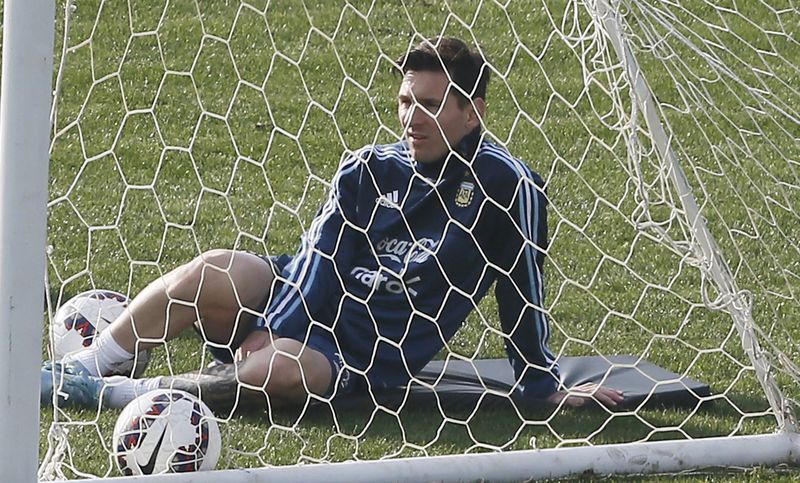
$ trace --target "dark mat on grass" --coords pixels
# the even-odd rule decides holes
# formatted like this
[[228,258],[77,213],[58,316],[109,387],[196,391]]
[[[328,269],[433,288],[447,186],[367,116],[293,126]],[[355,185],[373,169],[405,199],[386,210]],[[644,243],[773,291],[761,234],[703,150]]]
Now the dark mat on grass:
[[[407,387],[376,393],[373,400],[367,392],[336,398],[335,405],[341,407],[365,407],[377,403],[390,408],[426,406],[439,406],[450,409],[500,406],[509,406],[508,395],[514,383],[513,371],[506,359],[482,359],[469,362],[461,360],[432,361],[416,377],[434,388],[415,383]],[[633,409],[641,406],[652,407],[695,407],[711,393],[708,385],[671,372],[648,361],[631,356],[603,356],[563,357],[558,360],[565,386],[571,387],[588,382],[602,383],[606,386],[621,390],[626,398],[619,409]],[[542,401],[528,400],[522,401],[514,399],[517,407],[541,407]]]

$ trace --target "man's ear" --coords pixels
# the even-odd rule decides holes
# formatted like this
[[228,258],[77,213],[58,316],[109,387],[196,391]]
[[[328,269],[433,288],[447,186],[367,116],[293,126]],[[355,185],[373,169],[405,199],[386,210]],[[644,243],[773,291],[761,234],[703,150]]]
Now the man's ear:
[[470,130],[474,129],[481,124],[481,120],[484,116],[486,106],[484,98],[476,98],[472,100],[471,105],[469,109],[469,114],[467,120],[467,125]]

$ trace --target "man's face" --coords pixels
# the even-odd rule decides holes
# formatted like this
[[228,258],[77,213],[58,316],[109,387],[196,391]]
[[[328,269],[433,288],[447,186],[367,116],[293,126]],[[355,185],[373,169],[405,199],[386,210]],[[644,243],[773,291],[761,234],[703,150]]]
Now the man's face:
[[[412,156],[416,161],[424,163],[437,161],[449,153],[451,147],[455,147],[463,137],[479,125],[480,121],[471,103],[466,103],[463,107],[458,104],[457,91],[453,88],[448,91],[449,82],[445,72],[423,71],[407,71],[404,76],[398,94],[398,113]],[[482,111],[483,99],[477,99],[475,103],[480,105]]]

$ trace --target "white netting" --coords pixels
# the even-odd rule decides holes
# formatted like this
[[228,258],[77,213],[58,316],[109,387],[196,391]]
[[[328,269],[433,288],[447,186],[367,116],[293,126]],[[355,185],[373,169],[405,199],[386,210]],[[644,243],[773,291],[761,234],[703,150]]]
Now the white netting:
[[[370,143],[396,142],[401,134],[395,106],[399,78],[391,73],[393,61],[424,38],[441,34],[460,37],[477,46],[493,72],[488,91],[487,135],[544,177],[550,202],[545,308],[552,330],[551,347],[557,356],[628,354],[709,384],[713,393],[687,408],[635,407],[628,410],[573,411],[562,408],[525,409],[510,402],[502,408],[389,407],[378,404],[363,410],[336,410],[325,403],[297,410],[222,416],[223,467],[254,467],[300,463],[764,433],[790,422],[798,398],[798,319],[800,315],[800,177],[797,8],[792,1],[694,3],[629,0],[611,12],[636,64],[621,60],[608,35],[601,1],[498,2],[493,0],[441,2],[299,1],[81,0],[59,27],[68,29],[59,69],[50,172],[48,302],[51,315],[68,298],[88,288],[108,288],[133,296],[152,280],[211,248],[232,248],[270,254],[292,253],[327,193],[340,156]],[[49,432],[46,476],[116,475],[108,448],[116,411],[89,412],[58,408],[42,410],[42,433]],[[438,358],[469,361],[505,357],[496,304],[491,294],[481,303]],[[147,376],[197,371],[211,360],[195,337],[181,337],[154,351]],[[667,152],[674,153],[699,208],[699,216],[686,206],[686,193],[675,186],[676,170]],[[657,101],[649,110],[630,76],[640,69]],[[662,122],[667,139],[657,139],[647,116]],[[720,250],[706,244],[706,228]]]

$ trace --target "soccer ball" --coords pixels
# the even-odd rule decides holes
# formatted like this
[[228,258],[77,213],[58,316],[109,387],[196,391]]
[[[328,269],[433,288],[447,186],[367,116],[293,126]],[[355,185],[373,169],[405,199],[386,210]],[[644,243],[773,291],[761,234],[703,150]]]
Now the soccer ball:
[[157,389],[140,396],[125,407],[117,420],[113,433],[114,457],[121,473],[127,476],[174,472],[187,472],[211,470],[215,468],[221,452],[221,439],[219,427],[210,410],[202,401],[187,392],[171,389]]
[[[108,327],[128,306],[128,300],[126,296],[117,292],[109,290],[89,290],[72,298],[62,305],[56,313],[50,326],[53,344],[54,360],[61,360],[68,354],[84,349],[93,343],[95,336]],[[139,377],[143,374],[149,361],[149,351],[141,351],[135,359],[135,369],[133,360],[122,364],[112,373],[121,375]]]

